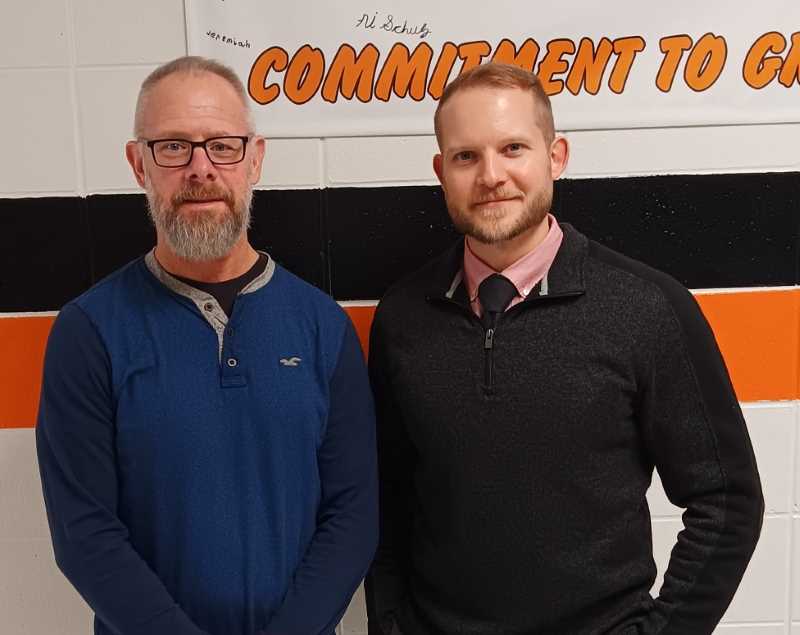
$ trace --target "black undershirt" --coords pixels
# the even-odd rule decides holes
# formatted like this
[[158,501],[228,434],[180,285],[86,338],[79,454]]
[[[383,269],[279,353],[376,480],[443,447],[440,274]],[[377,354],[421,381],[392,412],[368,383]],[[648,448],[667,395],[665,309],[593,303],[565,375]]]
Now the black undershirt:
[[269,260],[267,255],[259,253],[258,261],[247,271],[236,278],[220,282],[203,282],[176,275],[171,273],[170,275],[187,284],[214,297],[228,317],[230,317],[236,297],[243,288],[264,272]]

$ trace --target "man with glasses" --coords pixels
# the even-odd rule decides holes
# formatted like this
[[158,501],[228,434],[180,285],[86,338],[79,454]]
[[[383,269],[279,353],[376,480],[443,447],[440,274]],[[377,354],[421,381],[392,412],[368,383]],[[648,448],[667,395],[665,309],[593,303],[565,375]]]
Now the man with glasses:
[[135,139],[125,146],[137,182],[144,188],[157,237],[155,249],[113,274],[61,310],[48,342],[37,432],[37,447],[48,516],[57,564],[94,611],[96,635],[173,635],[332,634],[373,555],[377,531],[376,470],[372,403],[360,348],[352,326],[336,303],[253,248],[247,238],[253,185],[259,181],[266,140],[254,133],[243,85],[230,69],[210,60],[188,56],[159,67],[142,84],[135,115]]

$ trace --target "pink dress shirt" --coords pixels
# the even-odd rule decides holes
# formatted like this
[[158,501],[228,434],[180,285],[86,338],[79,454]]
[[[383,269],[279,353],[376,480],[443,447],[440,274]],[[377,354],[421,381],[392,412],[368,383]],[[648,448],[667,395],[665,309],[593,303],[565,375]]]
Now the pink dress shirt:
[[517,295],[509,304],[509,308],[523,301],[538,282],[545,277],[557,253],[562,241],[563,233],[554,216],[548,213],[549,230],[544,240],[533,250],[519,259],[501,272],[496,272],[476,256],[469,247],[469,243],[465,238],[465,245],[463,265],[464,280],[472,309],[478,317],[482,316],[482,309],[478,295],[478,287],[485,278],[494,273],[500,273],[509,279],[516,287]]

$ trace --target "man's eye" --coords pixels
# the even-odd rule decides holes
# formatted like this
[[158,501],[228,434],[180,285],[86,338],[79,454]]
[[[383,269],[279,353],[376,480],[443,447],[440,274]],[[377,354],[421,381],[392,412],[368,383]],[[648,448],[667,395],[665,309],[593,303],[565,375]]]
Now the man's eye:
[[470,151],[460,151],[453,156],[456,161],[470,161],[473,157],[473,153]]
[[162,146],[162,150],[169,152],[180,152],[186,149],[186,144],[182,143],[178,141],[171,141],[165,142]]
[[214,152],[224,152],[234,150],[231,146],[225,143],[221,142],[215,142],[209,145],[209,149]]
[[514,153],[518,152],[522,150],[522,144],[518,143],[512,143],[507,145],[507,150],[510,152]]

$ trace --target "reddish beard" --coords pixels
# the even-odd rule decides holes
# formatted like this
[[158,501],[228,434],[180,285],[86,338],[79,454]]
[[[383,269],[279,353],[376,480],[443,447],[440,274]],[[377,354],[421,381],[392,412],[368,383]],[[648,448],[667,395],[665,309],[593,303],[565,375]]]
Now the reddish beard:
[[[467,209],[453,207],[448,203],[448,210],[453,224],[458,231],[485,244],[492,244],[514,239],[541,223],[547,217],[552,205],[552,189],[538,192],[525,202],[522,193],[502,190],[496,190],[479,197],[470,202]],[[509,219],[505,205],[519,204],[520,200],[510,200],[505,203],[499,203],[500,207],[495,210],[487,210],[476,209],[477,205],[499,199],[522,199],[523,208],[514,219]]]

